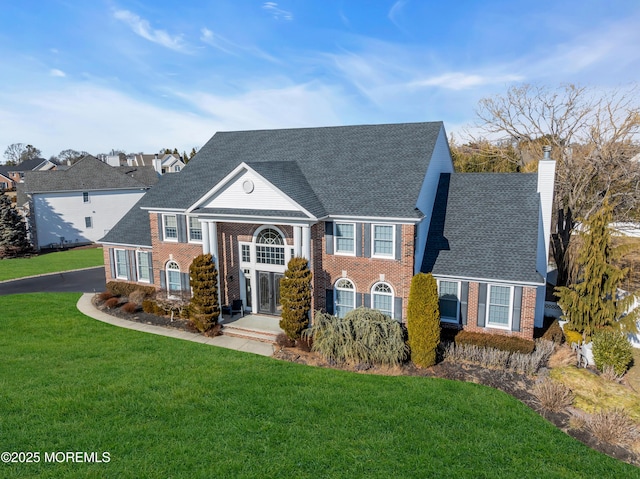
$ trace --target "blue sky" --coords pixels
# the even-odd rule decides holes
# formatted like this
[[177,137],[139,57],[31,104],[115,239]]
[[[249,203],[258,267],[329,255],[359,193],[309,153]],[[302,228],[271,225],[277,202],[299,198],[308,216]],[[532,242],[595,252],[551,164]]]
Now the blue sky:
[[10,143],[33,143],[46,158],[70,147],[96,154],[113,148],[152,153],[163,147],[177,147],[182,151],[203,145],[216,131],[443,120],[447,131],[458,135],[475,120],[475,109],[480,98],[505,92],[508,86],[524,82],[553,86],[576,83],[604,90],[627,86],[640,75],[640,1],[636,0],[477,0],[438,1],[432,0],[342,0],[216,1],[110,0],[0,0],[0,154]]

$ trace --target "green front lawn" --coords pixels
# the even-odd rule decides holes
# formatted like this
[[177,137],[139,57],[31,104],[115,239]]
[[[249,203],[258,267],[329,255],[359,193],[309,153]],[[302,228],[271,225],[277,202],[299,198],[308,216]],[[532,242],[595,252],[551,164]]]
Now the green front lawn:
[[[640,477],[640,470],[594,451],[566,435],[519,402],[504,393],[480,385],[417,377],[385,377],[303,366],[235,351],[122,329],[87,318],[74,309],[78,294],[40,294],[0,297],[0,451],[40,451],[42,462],[27,464],[0,464],[0,477],[117,477],[128,478],[189,477],[382,478],[469,477],[478,478],[601,477]],[[110,452],[110,463],[43,463],[44,454],[56,451]]]
[[51,273],[91,267],[103,265],[103,252],[102,248],[88,248],[84,249],[74,249],[60,252],[56,252],[27,258],[18,258],[4,259],[0,260],[0,281],[19,278],[41,274]]

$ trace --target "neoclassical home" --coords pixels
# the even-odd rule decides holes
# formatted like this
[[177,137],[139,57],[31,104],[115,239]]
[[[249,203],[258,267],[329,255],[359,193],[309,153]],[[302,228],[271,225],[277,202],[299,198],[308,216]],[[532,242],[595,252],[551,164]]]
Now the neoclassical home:
[[341,316],[360,305],[378,309],[400,321],[404,321],[411,280],[417,271],[433,272],[439,283],[443,321],[469,329],[532,337],[534,324],[542,323],[551,207],[555,163],[550,160],[540,161],[540,174],[455,174],[442,122],[227,132],[217,132],[179,174],[165,175],[103,239],[107,281],[124,281],[156,286],[171,295],[190,293],[188,269],[193,258],[202,253],[212,253],[219,271],[219,289],[223,305],[240,298],[247,313],[270,315],[280,314],[279,284],[290,258],[300,255],[308,259],[313,273],[313,307]]

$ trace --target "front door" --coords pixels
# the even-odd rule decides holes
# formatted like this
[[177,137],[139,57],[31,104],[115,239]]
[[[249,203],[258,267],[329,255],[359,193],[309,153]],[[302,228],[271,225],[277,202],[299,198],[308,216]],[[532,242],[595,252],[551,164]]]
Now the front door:
[[258,304],[259,302],[258,312],[262,314],[280,315],[282,308],[280,302],[280,281],[284,275],[280,273],[258,271]]

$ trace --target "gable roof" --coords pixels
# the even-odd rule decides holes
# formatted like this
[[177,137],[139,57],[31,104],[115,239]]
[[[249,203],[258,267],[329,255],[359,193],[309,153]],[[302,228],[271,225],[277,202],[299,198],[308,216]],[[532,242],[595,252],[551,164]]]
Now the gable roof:
[[[83,191],[121,189],[144,189],[152,184],[153,178],[157,181],[157,177],[152,167],[128,167],[120,168],[112,167],[89,154],[65,170],[45,171],[31,171],[25,172],[24,183],[24,193],[37,193],[61,191]],[[150,172],[145,171],[147,169],[154,173],[152,178]]]
[[441,174],[436,195],[421,271],[438,275],[478,279],[488,279],[543,284],[544,280],[536,268],[539,212],[539,196],[537,192],[537,176],[533,174],[491,173],[457,173],[451,174]]
[[265,177],[295,201],[318,214],[367,217],[386,217],[418,219],[423,215],[414,208],[439,135],[443,128],[442,122],[418,123],[229,132],[216,133],[180,173],[163,182],[163,189],[153,188],[148,194],[144,206],[151,208],[187,209],[192,206],[239,165],[244,162]]

